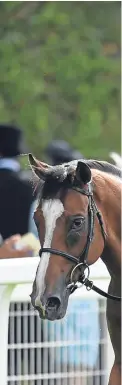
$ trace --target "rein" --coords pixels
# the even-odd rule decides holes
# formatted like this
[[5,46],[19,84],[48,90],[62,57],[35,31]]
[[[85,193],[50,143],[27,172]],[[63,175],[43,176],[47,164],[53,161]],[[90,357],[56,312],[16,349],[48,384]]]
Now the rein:
[[[91,181],[88,185],[88,186],[87,190],[78,188],[79,187],[72,187],[72,189],[82,194],[87,196],[89,201],[88,210],[88,232],[86,244],[82,252],[79,257],[79,260],[75,257],[65,252],[56,249],[48,248],[41,248],[39,252],[39,254],[40,258],[43,252],[47,252],[52,254],[61,256],[74,263],[75,265],[71,273],[71,283],[66,288],[70,290],[70,294],[71,294],[78,288],[77,284],[74,283],[73,278],[74,273],[78,267],[81,269],[81,274],[78,281],[79,282],[85,286],[88,291],[93,290],[104,297],[105,297],[112,300],[121,301],[121,297],[115,296],[105,292],[93,284],[93,281],[89,280],[90,273],[90,269],[87,262],[88,254],[91,242],[92,242],[94,234],[94,228],[95,214],[97,217],[98,221],[101,228],[101,232],[104,240],[104,244],[105,246],[106,234],[104,228],[104,226],[101,214],[98,209],[94,200],[93,195],[91,184]],[[87,278],[84,273],[84,271],[82,274],[82,268],[87,269]]]

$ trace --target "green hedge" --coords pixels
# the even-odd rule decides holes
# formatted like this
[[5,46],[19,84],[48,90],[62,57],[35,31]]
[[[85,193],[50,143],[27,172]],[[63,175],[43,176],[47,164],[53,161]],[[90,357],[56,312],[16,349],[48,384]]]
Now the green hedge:
[[[120,2],[37,2],[8,1],[0,3],[0,32],[1,37],[0,48],[0,120],[14,122],[23,127],[27,140],[32,151],[39,157],[48,142],[53,138],[62,138],[67,140],[87,157],[107,158],[111,149],[120,153],[120,24]],[[104,48],[114,46],[117,51],[116,55],[104,55]]]

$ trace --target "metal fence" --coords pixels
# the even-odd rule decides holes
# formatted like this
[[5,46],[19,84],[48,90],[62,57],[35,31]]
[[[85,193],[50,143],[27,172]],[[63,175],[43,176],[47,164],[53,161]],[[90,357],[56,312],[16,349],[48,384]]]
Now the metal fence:
[[[29,302],[12,302],[10,306],[9,318],[8,369],[8,385],[64,385],[103,385],[107,384],[108,371],[107,352],[108,336],[107,332],[105,312],[106,312],[106,301],[97,299],[98,307],[96,307],[100,333],[98,342],[98,340],[89,339],[89,334],[84,340],[82,335],[81,330],[78,326],[83,317],[91,319],[92,323],[93,314],[83,306],[81,310],[79,308],[76,315],[72,313],[72,322],[74,322],[74,335],[72,335],[72,340],[69,341],[67,324],[63,323],[64,321],[51,322],[47,321],[41,321],[36,313],[32,310]],[[94,367],[89,368],[89,346],[92,344],[97,346],[97,355]],[[80,357],[80,361],[82,362],[82,354],[85,354],[86,367],[77,363],[76,357],[72,357],[75,355]],[[82,295],[77,301],[83,301]],[[95,302],[95,299],[91,297],[91,301]],[[95,324],[90,326],[94,328]],[[75,301],[74,297],[71,301]],[[86,300],[84,297],[84,305]],[[87,346],[87,350],[83,348]],[[75,324],[77,319],[77,324]]]
[[[31,291],[32,281],[34,277],[38,259],[34,259],[19,261],[3,261],[0,265],[0,311],[1,315],[0,320],[0,385],[107,385],[110,371],[113,361],[113,352],[107,330],[106,319],[106,300],[101,299],[96,293],[86,291],[86,288],[78,289],[71,297],[67,314],[63,320],[52,322],[40,320],[37,313],[33,310],[29,301],[29,295]],[[108,272],[99,264],[95,264],[91,271],[91,278],[93,278],[96,285],[107,290],[109,282]],[[72,324],[72,334],[70,329]]]

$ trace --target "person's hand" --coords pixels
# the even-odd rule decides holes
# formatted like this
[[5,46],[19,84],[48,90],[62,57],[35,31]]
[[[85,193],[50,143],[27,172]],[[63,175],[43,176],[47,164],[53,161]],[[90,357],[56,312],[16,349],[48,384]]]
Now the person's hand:
[[32,248],[28,246],[27,246],[20,250],[15,249],[16,245],[17,242],[21,240],[21,236],[19,235],[14,235],[4,241],[2,245],[0,247],[0,259],[17,258],[23,258],[29,256],[29,252],[32,252]]

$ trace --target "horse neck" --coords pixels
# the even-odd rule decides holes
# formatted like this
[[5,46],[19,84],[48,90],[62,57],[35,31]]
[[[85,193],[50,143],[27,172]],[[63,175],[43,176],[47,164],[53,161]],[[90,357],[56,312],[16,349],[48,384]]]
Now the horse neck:
[[101,257],[103,261],[106,265],[108,269],[111,276],[120,274],[121,260],[121,201],[121,180],[118,178],[110,174],[98,171],[99,170],[93,170],[94,197],[98,207],[102,214],[103,219],[107,235],[106,240],[106,244]]

